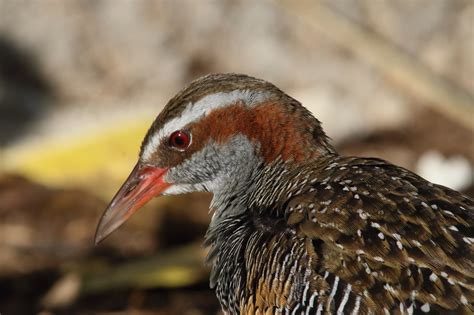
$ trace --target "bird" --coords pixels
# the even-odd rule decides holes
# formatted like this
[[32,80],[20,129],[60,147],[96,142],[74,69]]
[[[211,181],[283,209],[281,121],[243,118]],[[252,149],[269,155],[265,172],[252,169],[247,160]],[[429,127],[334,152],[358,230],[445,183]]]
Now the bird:
[[169,101],[151,125],[141,145],[138,162],[101,217],[95,236],[96,244],[103,240],[153,197],[199,191],[211,192],[213,196],[210,206],[212,214],[204,244],[209,247],[207,262],[211,266],[210,281],[224,314],[474,314],[474,200],[461,193],[428,181],[408,170],[381,159],[339,155],[331,144],[318,119],[298,101],[267,81],[242,74],[226,73],[207,75],[193,81]]

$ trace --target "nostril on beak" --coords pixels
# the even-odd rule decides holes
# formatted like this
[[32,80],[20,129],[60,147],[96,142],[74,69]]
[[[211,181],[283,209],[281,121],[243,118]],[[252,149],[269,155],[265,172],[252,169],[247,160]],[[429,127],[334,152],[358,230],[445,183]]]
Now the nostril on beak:
[[138,185],[138,181],[136,181],[132,183],[131,184],[127,189],[124,195],[124,198],[127,198],[130,194],[131,192],[135,190],[135,189]]

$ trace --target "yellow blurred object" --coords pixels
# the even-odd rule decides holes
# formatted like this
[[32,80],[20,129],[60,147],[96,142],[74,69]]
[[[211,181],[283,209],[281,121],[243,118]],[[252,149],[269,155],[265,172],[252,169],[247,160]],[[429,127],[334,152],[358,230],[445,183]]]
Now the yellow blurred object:
[[118,184],[124,180],[136,162],[141,142],[151,122],[142,120],[140,121],[124,122],[112,127],[108,126],[99,131],[91,132],[87,134],[54,141],[50,139],[21,147],[12,147],[2,152],[2,167],[3,171],[18,173],[38,182],[51,186],[68,187],[84,187],[91,188],[99,195],[106,195],[110,197],[110,192],[116,190]]

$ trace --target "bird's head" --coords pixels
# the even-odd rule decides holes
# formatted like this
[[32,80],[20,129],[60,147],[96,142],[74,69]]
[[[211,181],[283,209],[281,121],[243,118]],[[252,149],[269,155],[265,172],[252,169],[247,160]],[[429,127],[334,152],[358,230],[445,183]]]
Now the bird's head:
[[236,74],[214,74],[197,79],[171,99],[153,123],[143,141],[137,164],[104,213],[97,228],[96,243],[101,241],[116,229],[141,207],[155,196],[177,194],[194,191],[208,191],[214,194],[213,204],[222,203],[229,197],[238,198],[248,193],[257,170],[276,163],[303,163],[307,160],[333,152],[319,123],[300,103],[287,95],[272,84],[249,76]]

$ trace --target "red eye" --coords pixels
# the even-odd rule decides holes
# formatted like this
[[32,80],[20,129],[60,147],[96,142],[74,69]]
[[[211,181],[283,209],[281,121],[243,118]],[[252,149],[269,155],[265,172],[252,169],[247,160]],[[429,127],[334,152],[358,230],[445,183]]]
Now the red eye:
[[189,147],[191,140],[191,135],[186,132],[179,130],[172,133],[169,138],[169,146],[173,148],[182,151]]

